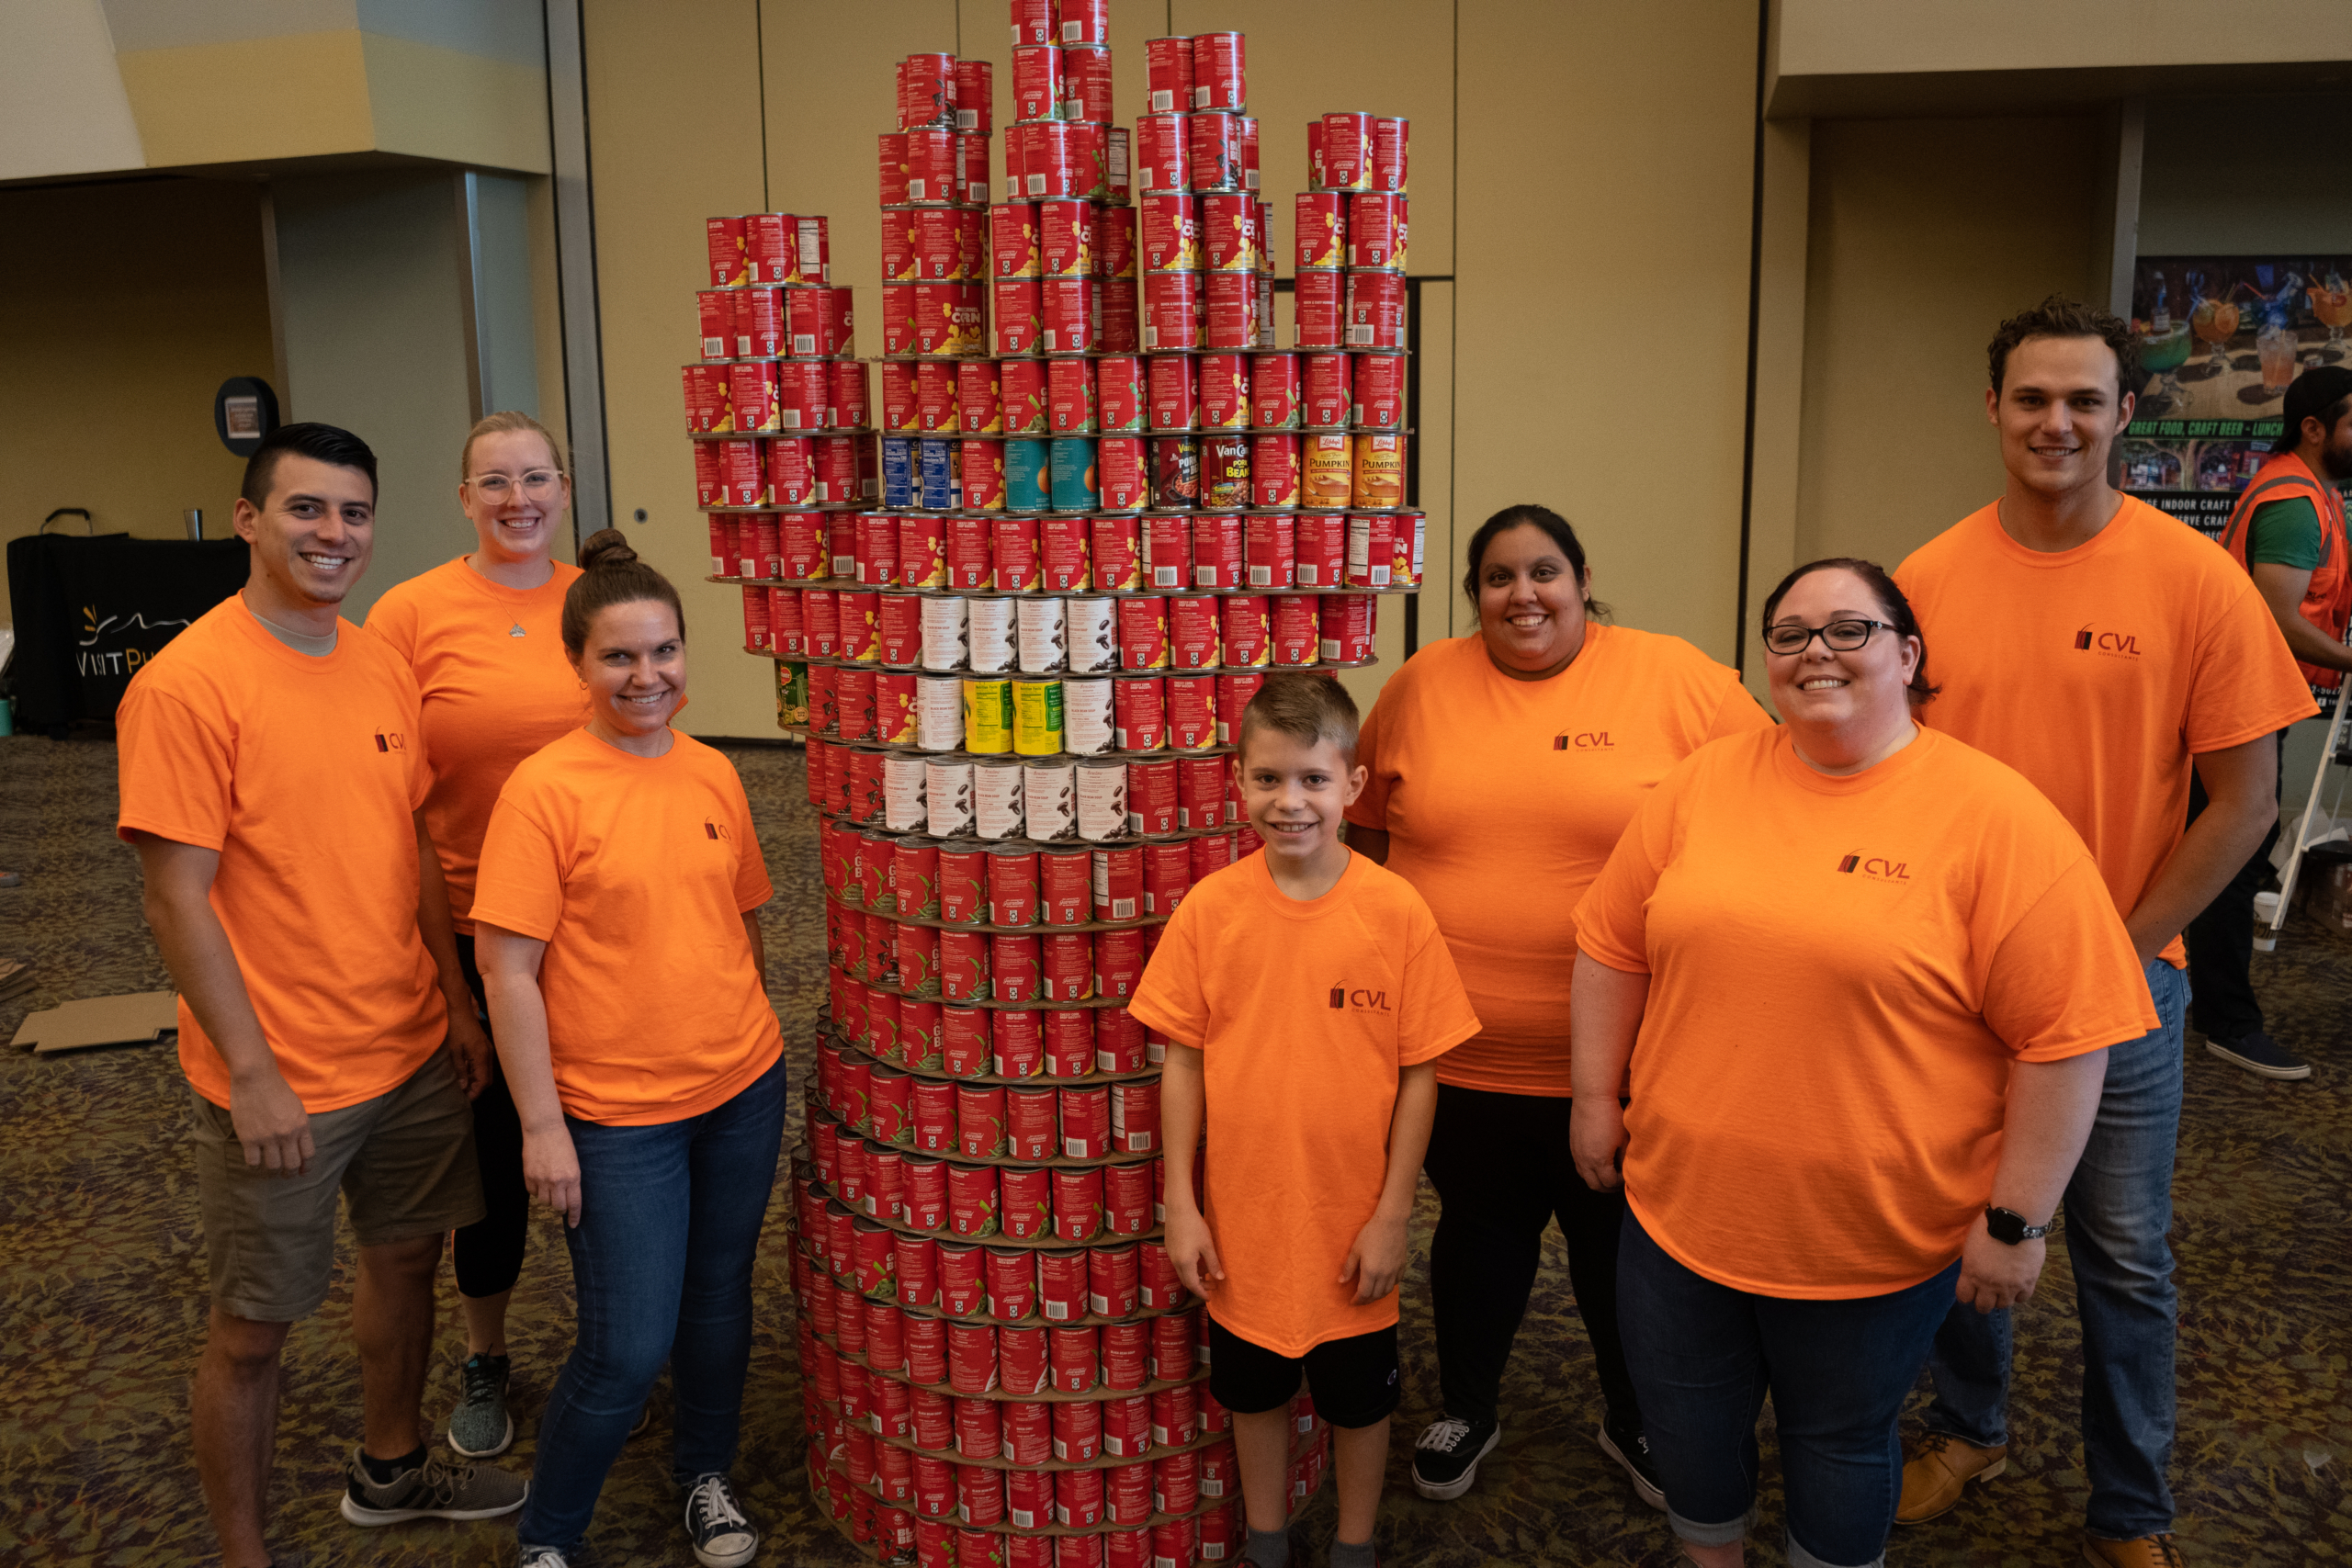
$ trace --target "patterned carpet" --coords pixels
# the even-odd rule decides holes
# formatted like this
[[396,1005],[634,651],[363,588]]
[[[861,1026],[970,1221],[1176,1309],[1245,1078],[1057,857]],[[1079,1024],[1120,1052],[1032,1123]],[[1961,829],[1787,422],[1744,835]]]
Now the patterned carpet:
[[[0,1329],[8,1393],[0,1426],[0,1562],[166,1568],[217,1562],[187,1450],[186,1386],[205,1323],[205,1273],[186,1136],[187,1091],[165,1048],[0,1062]],[[2310,1084],[2267,1084],[2191,1049],[2175,1242],[2181,1258],[2179,1532],[2192,1565],[2352,1562],[2352,942],[2300,921],[2256,971],[2276,1033],[2314,1057]],[[1424,1268],[1432,1202],[1425,1192],[1404,1300],[1408,1385],[1379,1539],[1385,1561],[1450,1568],[1492,1563],[1668,1565],[1674,1556],[1661,1518],[1640,1507],[1589,1438],[1599,1398],[1555,1240],[1504,1390],[1505,1437],[1466,1498],[1441,1506],[1413,1497],[1404,1477],[1411,1435],[1436,1412]],[[38,989],[0,1008],[0,1030],[12,1033],[26,1011],[69,999],[170,985],[141,919],[136,856],[112,837],[116,754],[109,741],[0,739],[0,864],[25,873],[24,887],[0,890],[0,954],[34,960]],[[1891,1562],[1997,1568],[2074,1562],[2084,1487],[2073,1415],[2078,1342],[2062,1247],[2039,1301],[2021,1314],[2010,1475],[1945,1518],[1896,1537]],[[291,1335],[279,1436],[274,1544],[314,1567],[494,1563],[512,1561],[510,1528],[423,1525],[365,1532],[344,1524],[334,1504],[359,1425],[346,1248],[329,1305]],[[780,1201],[773,1213],[758,1284],[760,1325],[738,1484],[767,1536],[763,1562],[831,1565],[861,1562],[806,1499]],[[800,1076],[820,983],[813,827],[797,750],[735,748],[780,896],[764,913],[778,1005]],[[597,1565],[690,1562],[668,1484],[662,1394],[652,1430],[628,1449],[606,1486],[591,1541]],[[528,1469],[537,1416],[570,1337],[568,1272],[559,1238],[542,1223],[513,1311],[520,1441],[507,1462]],[[447,1279],[445,1320],[427,1399],[436,1421],[455,1398],[463,1340]],[[1306,1516],[1317,1563],[1332,1525],[1328,1495]],[[1779,1503],[1769,1491],[1761,1537],[1778,1541]]]

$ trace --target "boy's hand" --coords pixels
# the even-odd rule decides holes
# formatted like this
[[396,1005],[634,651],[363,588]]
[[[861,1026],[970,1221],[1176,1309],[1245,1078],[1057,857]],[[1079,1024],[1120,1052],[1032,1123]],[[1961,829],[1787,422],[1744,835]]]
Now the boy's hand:
[[1592,1190],[1608,1191],[1622,1185],[1621,1159],[1627,1141],[1621,1104],[1614,1096],[1575,1095],[1571,1123],[1571,1152],[1577,1172]]
[[1404,1218],[1385,1219],[1376,1214],[1358,1233],[1338,1280],[1343,1284],[1354,1279],[1359,1283],[1354,1305],[1369,1304],[1395,1291],[1407,1256],[1407,1226]]
[[1226,1278],[1205,1218],[1195,1208],[1182,1212],[1171,1209],[1164,1224],[1164,1244],[1184,1287],[1197,1298],[1207,1300],[1215,1284]]

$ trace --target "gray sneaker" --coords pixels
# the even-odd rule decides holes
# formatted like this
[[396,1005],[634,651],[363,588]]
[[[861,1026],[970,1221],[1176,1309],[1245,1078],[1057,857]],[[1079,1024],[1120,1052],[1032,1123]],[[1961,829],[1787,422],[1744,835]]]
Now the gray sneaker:
[[565,1552],[552,1546],[526,1546],[521,1549],[517,1568],[570,1568]]
[[447,1442],[456,1453],[469,1459],[489,1458],[504,1452],[514,1440],[514,1426],[504,1398],[511,1362],[506,1355],[474,1354],[465,1363],[462,1374],[463,1395],[448,1419]]
[[520,1508],[529,1492],[526,1478],[496,1468],[452,1463],[430,1450],[420,1466],[401,1472],[389,1483],[378,1484],[368,1477],[356,1448],[347,1465],[347,1487],[340,1506],[344,1518],[356,1526],[381,1526],[424,1518],[467,1521],[504,1516]]

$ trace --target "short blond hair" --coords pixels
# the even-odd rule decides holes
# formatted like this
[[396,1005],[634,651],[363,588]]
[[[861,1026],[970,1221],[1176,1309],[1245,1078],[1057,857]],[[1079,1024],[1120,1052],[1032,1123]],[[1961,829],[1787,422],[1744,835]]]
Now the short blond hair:
[[1243,710],[1237,754],[1245,759],[1251,734],[1269,728],[1310,746],[1326,740],[1337,747],[1350,768],[1355,765],[1359,741],[1360,719],[1358,707],[1338,679],[1328,675],[1301,672],[1272,674]]
[[518,411],[505,411],[491,413],[476,423],[471,428],[461,449],[460,465],[460,480],[465,483],[470,479],[469,466],[471,448],[479,439],[488,434],[527,431],[536,433],[545,440],[559,473],[569,473],[563,448],[555,434],[533,416]]

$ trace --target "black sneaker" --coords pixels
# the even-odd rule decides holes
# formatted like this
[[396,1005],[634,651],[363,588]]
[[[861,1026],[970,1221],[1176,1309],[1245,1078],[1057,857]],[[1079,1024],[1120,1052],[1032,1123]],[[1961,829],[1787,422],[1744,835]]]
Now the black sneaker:
[[689,1493],[685,1505],[684,1520],[697,1562],[705,1568],[738,1568],[756,1555],[760,1536],[745,1517],[726,1476],[713,1472],[698,1477]]
[[1597,1440],[1603,1452],[1623,1470],[1642,1501],[1651,1508],[1664,1513],[1668,1504],[1645,1435],[1630,1430],[1612,1420],[1605,1420],[1597,1429]]
[[2264,1032],[2257,1030],[2235,1042],[2226,1043],[2208,1038],[2207,1048],[2210,1053],[2257,1075],[2278,1080],[2300,1080],[2311,1077],[2312,1066],[2286,1052]]
[[424,1518],[476,1520],[508,1515],[522,1506],[529,1491],[526,1478],[492,1467],[452,1463],[429,1451],[420,1466],[399,1472],[390,1482],[378,1484],[368,1474],[356,1448],[347,1466],[347,1487],[340,1506],[344,1518],[356,1526],[381,1526]]
[[1474,1483],[1479,1461],[1499,1442],[1499,1426],[1492,1420],[1473,1424],[1446,1416],[1426,1428],[1418,1439],[1410,1474],[1419,1494],[1432,1500],[1450,1500],[1460,1496]]

